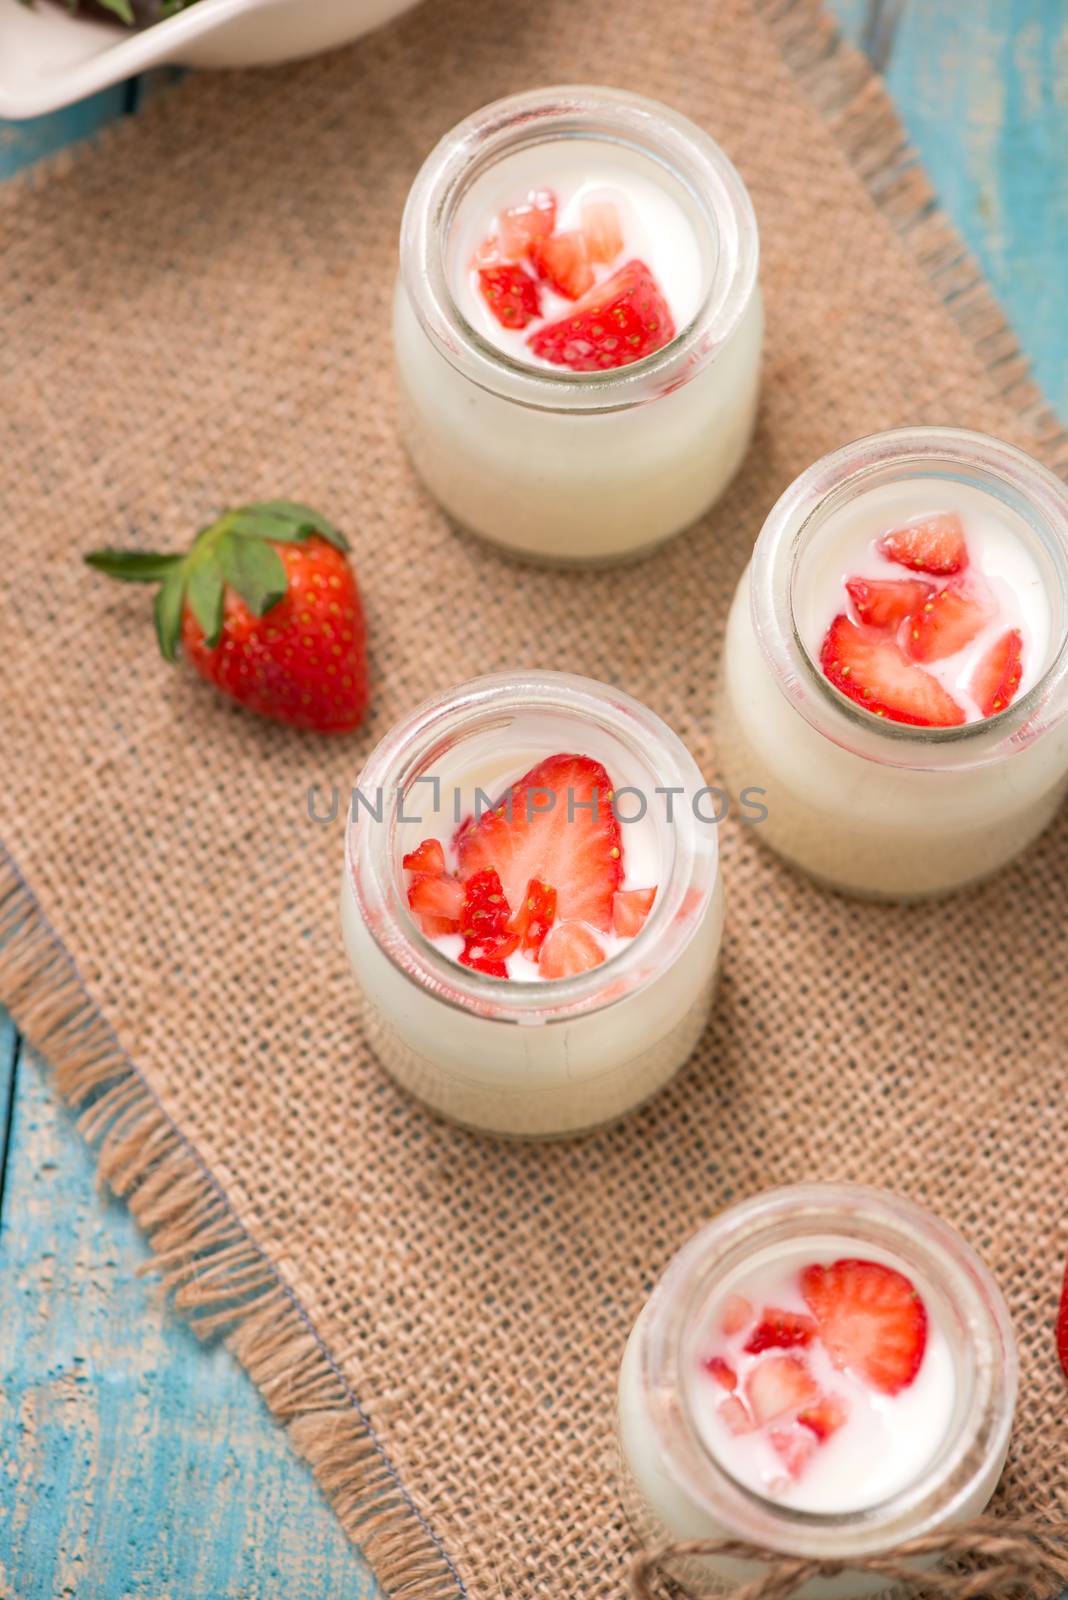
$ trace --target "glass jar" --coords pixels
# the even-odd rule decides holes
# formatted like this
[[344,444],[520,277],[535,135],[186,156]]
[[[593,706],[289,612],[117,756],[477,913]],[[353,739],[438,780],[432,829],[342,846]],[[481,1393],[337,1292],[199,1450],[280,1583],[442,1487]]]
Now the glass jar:
[[[446,135],[426,160],[409,193],[402,226],[394,330],[403,433],[415,467],[448,514],[471,531],[524,556],[560,563],[606,562],[642,554],[691,523],[721,495],[745,454],[756,413],[763,321],[757,277],[758,241],[752,206],[738,173],[717,145],[694,124],[657,102],[601,87],[548,88],[511,97],[479,110]],[[642,360],[609,371],[581,372],[517,361],[479,334],[457,305],[449,272],[460,210],[473,184],[494,165],[530,147],[580,140],[608,148],[672,196],[691,225],[699,248],[701,289],[697,312],[666,346]]]
[[[1002,1294],[984,1263],[953,1229],[910,1201],[880,1190],[849,1184],[809,1184],[770,1191],[729,1209],[699,1231],[672,1260],[634,1326],[623,1359],[619,1394],[619,1431],[626,1507],[642,1545],[653,1547],[680,1541],[733,1538],[790,1556],[837,1562],[888,1552],[907,1539],[948,1529],[978,1514],[989,1501],[1004,1465],[1016,1402],[1019,1366],[1010,1319]],[[851,1511],[799,1510],[761,1495],[732,1475],[708,1446],[694,1409],[702,1392],[691,1380],[695,1341],[723,1284],[744,1265],[808,1244],[846,1257],[884,1259],[911,1278],[947,1342],[956,1384],[948,1424],[918,1475],[888,1499]],[[762,1575],[758,1565],[717,1556],[692,1559],[670,1568],[691,1595],[716,1594]],[[804,1585],[798,1600],[846,1600],[883,1591],[885,1579],[849,1571]]]
[[[545,671],[480,678],[429,700],[391,730],[371,755],[357,784],[347,825],[341,908],[345,945],[363,994],[365,1025],[377,1056],[400,1084],[441,1114],[471,1129],[511,1136],[569,1135],[616,1119],[655,1093],[689,1058],[705,1026],[713,997],[724,913],[714,806],[695,763],[681,741],[656,715],[619,690],[582,678]],[[612,798],[625,847],[629,823],[640,819],[654,841],[658,891],[648,918],[636,936],[594,969],[561,979],[500,979],[460,965],[423,935],[408,911],[400,860],[424,833],[452,832],[463,818],[447,811],[458,780],[493,769],[486,806],[536,761],[560,751],[576,751],[603,762],[618,788]]]
[[[949,892],[995,872],[1043,831],[1062,801],[1068,776],[1068,491],[1060,480],[1022,451],[991,438],[957,429],[917,427],[872,436],[846,446],[812,465],[782,495],[764,524],[729,616],[717,708],[717,745],[729,788],[761,787],[768,814],[758,831],[761,841],[829,887],[873,898],[914,898]],[[1051,644],[1044,672],[1031,688],[996,716],[952,727],[916,727],[873,716],[832,687],[802,642],[796,615],[799,578],[830,517],[874,489],[908,480],[947,482],[989,495],[1029,548],[1042,579],[1049,610]]]

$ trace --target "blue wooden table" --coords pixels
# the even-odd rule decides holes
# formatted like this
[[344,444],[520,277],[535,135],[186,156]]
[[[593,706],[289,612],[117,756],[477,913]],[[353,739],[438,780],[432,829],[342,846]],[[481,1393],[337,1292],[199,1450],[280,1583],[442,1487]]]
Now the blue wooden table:
[[[75,1595],[81,1600],[234,1600],[244,1596],[368,1600],[379,1590],[245,1377],[222,1346],[206,1350],[164,1306],[136,1269],[148,1253],[124,1209],[94,1192],[93,1162],[47,1082],[47,1069],[0,1014],[0,1596],[36,1600]],[[982,262],[1052,403],[1068,417],[1068,320],[1063,312],[1068,252],[1068,10],[1054,0],[831,0],[843,26],[880,67],[948,210]],[[0,124],[0,179],[136,108],[158,81],[120,86],[66,112],[23,125]]]

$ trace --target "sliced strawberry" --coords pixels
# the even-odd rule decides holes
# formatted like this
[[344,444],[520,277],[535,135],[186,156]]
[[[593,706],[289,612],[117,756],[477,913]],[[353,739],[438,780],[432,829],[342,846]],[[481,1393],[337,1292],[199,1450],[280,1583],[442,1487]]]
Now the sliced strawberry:
[[511,929],[519,937],[521,952],[529,959],[537,961],[543,943],[555,919],[557,903],[556,890],[535,878],[530,880],[519,908],[512,920]]
[[734,1391],[737,1386],[737,1375],[735,1371],[726,1360],[719,1356],[709,1356],[704,1362],[705,1369],[725,1390]]
[[730,1337],[744,1329],[754,1318],[754,1309],[749,1299],[737,1294],[731,1294],[725,1300],[720,1316],[720,1325],[725,1335]]
[[848,1402],[838,1395],[831,1394],[823,1396],[811,1406],[807,1407],[798,1414],[797,1421],[812,1432],[820,1442],[825,1442],[848,1420],[849,1412]]
[[622,937],[633,937],[640,931],[654,902],[657,891],[655,887],[651,889],[621,890],[616,892],[613,902],[613,927],[616,934]]
[[445,872],[446,861],[443,847],[437,839],[429,838],[422,841],[415,850],[404,855],[402,865],[405,870],[417,873],[439,875]]
[[603,933],[611,930],[613,897],[623,877],[621,829],[611,806],[612,783],[603,765],[586,756],[559,754],[546,758],[521,777],[490,811],[460,829],[456,839],[460,877],[465,880],[473,873],[490,867],[499,873],[507,900],[518,907],[532,878],[556,888],[558,919],[586,922]]
[[811,1404],[819,1396],[819,1390],[803,1360],[795,1355],[777,1355],[768,1357],[750,1370],[746,1385],[746,1395],[750,1410],[757,1423],[761,1425]]
[[565,318],[543,325],[527,338],[533,353],[545,361],[577,371],[593,371],[617,368],[639,360],[659,350],[675,336],[675,327],[667,302],[647,265],[633,259],[587,293]]
[[565,921],[556,924],[549,932],[541,949],[538,968],[546,979],[564,978],[592,969],[605,961],[605,952],[592,930],[582,921]]
[[816,1324],[812,1318],[800,1313],[774,1308],[765,1308],[759,1322],[744,1346],[746,1353],[757,1354],[771,1348],[781,1348],[808,1347],[817,1331]]
[[465,890],[458,880],[443,874],[418,874],[413,878],[408,891],[408,904],[429,938],[459,931],[461,915],[465,905]]
[[585,238],[587,254],[591,261],[609,265],[623,252],[624,240],[617,206],[612,201],[588,201],[583,204],[581,210],[582,231]]
[[539,241],[532,252],[532,259],[539,276],[548,281],[557,292],[570,299],[577,300],[593,286],[595,280],[593,270],[588,260],[584,236],[578,231],[562,231]]
[[465,880],[460,919],[460,930],[465,940],[464,949],[458,959],[463,964],[499,977],[508,977],[504,961],[518,948],[519,938],[509,927],[510,911],[498,874],[492,868],[473,873]]
[[800,1478],[818,1446],[812,1435],[797,1428],[770,1430],[768,1435],[769,1441],[784,1464],[791,1478],[796,1479]]
[[482,293],[494,316],[506,328],[522,329],[541,312],[539,287],[533,277],[520,265],[513,263],[504,263],[479,268],[479,279]]
[[868,579],[854,578],[846,581],[846,587],[860,622],[884,630],[893,630],[909,616],[918,611],[936,591],[934,586],[918,579]]
[[500,243],[502,251],[509,259],[517,261],[531,254],[537,243],[552,234],[555,224],[557,199],[549,189],[531,190],[524,202],[503,212],[499,220]]
[[985,584],[968,574],[953,579],[925,602],[910,622],[905,638],[906,651],[915,661],[928,662],[942,659],[964,648],[986,625],[996,613],[995,599]]
[[1063,1374],[1068,1380],[1068,1263],[1066,1265],[1056,1325],[1056,1346],[1059,1363]]
[[503,259],[503,251],[498,236],[494,234],[483,239],[475,251],[470,263],[473,270],[498,265]]
[[954,726],[965,722],[965,712],[934,677],[909,660],[894,639],[878,631],[855,624],[843,612],[834,619],[821,647],[820,666],[831,683],[864,709],[893,721],[922,726]]
[[922,1299],[909,1279],[895,1268],[868,1260],[842,1259],[828,1266],[812,1265],[804,1269],[801,1279],[801,1293],[819,1325],[819,1335],[834,1365],[840,1370],[851,1369],[861,1374],[872,1386],[885,1393],[895,1394],[913,1383],[922,1363],[927,1340],[927,1313]]
[[913,570],[948,576],[961,571],[969,561],[961,520],[956,512],[947,512],[916,520],[889,532],[878,541],[878,548],[890,559]]
[[743,1402],[737,1395],[731,1395],[717,1406],[717,1411],[732,1433],[739,1435],[754,1431],[755,1424]]
[[971,692],[984,716],[994,716],[1010,704],[1018,691],[1022,677],[1022,662],[1023,640],[1019,629],[1010,629],[997,640],[984,655],[975,670],[970,687]]

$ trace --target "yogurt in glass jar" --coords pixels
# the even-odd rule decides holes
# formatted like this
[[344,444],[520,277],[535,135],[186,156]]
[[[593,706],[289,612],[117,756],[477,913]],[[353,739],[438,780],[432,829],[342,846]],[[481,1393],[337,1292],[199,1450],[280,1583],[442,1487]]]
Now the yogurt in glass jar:
[[1062,801],[1068,778],[1068,490],[1055,476],[1022,452],[1000,441],[952,428],[913,428],[865,438],[815,463],[783,494],[764,525],[730,611],[717,707],[718,750],[730,789],[762,788],[767,812],[759,837],[787,859],[830,887],[870,897],[915,898],[954,890],[995,872],[1042,832]]
[[[1017,1392],[1017,1355],[1007,1307],[986,1266],[953,1230],[914,1204],[891,1194],[859,1186],[811,1184],[769,1192],[732,1208],[701,1230],[672,1260],[632,1331],[621,1367],[619,1428],[627,1509],[643,1544],[731,1538],[787,1555],[847,1563],[847,1571],[811,1582],[798,1592],[808,1600],[840,1600],[881,1591],[886,1580],[848,1570],[849,1559],[884,1553],[909,1538],[946,1529],[981,1512],[993,1492],[1007,1452]],[[710,1554],[683,1561],[676,1572],[690,1594],[714,1593],[760,1576],[758,1563]]]
[[742,462],[756,416],[762,331],[756,222],[743,182],[723,151],[695,125],[660,103],[601,87],[539,89],[489,105],[452,130],[429,156],[410,191],[403,219],[394,334],[403,433],[415,467],[446,511],[462,525],[517,554],[558,563],[607,562],[640,555],[693,522],[719,497]]
[[474,1130],[521,1137],[577,1133],[616,1119],[655,1093],[689,1058],[705,1026],[713,997],[723,922],[715,805],[693,759],[674,733],[648,709],[612,687],[558,673],[513,673],[475,680],[428,701],[392,730],[372,754],[354,790],[347,830],[341,908],[345,944],[362,992],[367,1033],[384,1067],[433,1110]]

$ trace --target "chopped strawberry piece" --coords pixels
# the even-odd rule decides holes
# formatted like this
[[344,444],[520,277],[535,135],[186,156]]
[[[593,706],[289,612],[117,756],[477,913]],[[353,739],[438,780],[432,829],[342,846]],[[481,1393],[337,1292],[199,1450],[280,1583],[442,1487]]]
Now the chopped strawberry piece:
[[675,335],[675,327],[667,302],[646,264],[633,259],[588,292],[565,318],[543,325],[527,338],[531,350],[543,360],[576,371],[593,371],[617,368],[640,360],[665,346]]
[[819,1396],[819,1390],[803,1360],[795,1355],[778,1355],[767,1357],[750,1371],[746,1384],[746,1395],[751,1413],[759,1425],[763,1424],[809,1405]]
[[491,868],[474,873],[466,879],[460,918],[460,930],[465,940],[464,949],[458,959],[463,964],[499,977],[508,977],[504,960],[518,948],[519,938],[509,927],[510,911],[498,874]]
[[590,261],[610,265],[624,249],[624,240],[617,206],[612,201],[587,201],[581,207],[582,231],[585,237],[587,253]]
[[817,1448],[816,1440],[811,1435],[796,1428],[770,1430],[768,1435],[769,1441],[784,1464],[791,1478],[796,1480],[801,1476]]
[[742,1295],[732,1294],[725,1300],[720,1316],[720,1325],[725,1335],[730,1337],[741,1331],[753,1320],[754,1310],[750,1301]]
[[534,247],[554,231],[556,212],[556,200],[554,194],[546,189],[531,191],[524,202],[503,212],[500,218],[500,240],[503,253],[511,260],[518,260],[532,253]]
[[548,281],[557,292],[570,299],[577,300],[593,286],[595,279],[588,259],[583,235],[576,231],[564,231],[539,241],[532,254],[534,265],[540,277]]
[[493,977],[503,979],[508,979],[509,975],[505,960],[498,958],[479,954],[466,946],[458,958],[459,963]]
[[1068,1263],[1066,1265],[1056,1326],[1056,1346],[1059,1363],[1064,1376],[1068,1380]]
[[622,937],[633,937],[640,931],[654,902],[657,891],[655,887],[651,889],[621,890],[616,892],[613,902],[613,925],[615,933]]
[[833,620],[821,648],[820,665],[828,680],[851,699],[874,715],[917,726],[956,726],[966,721],[963,709],[933,676],[908,659],[894,639],[881,632],[855,624],[843,612]]
[[471,260],[471,266],[474,270],[499,264],[504,259],[500,241],[497,235],[490,235],[480,242]]
[[417,873],[439,875],[445,872],[446,861],[443,847],[437,839],[429,838],[422,841],[415,850],[404,855],[402,865],[405,870]]
[[732,1395],[720,1403],[717,1409],[718,1413],[733,1434],[740,1435],[753,1431],[755,1425],[742,1400],[736,1395]]
[[918,579],[885,580],[852,578],[846,581],[846,587],[860,622],[880,629],[891,630],[919,609],[936,592],[934,586]]
[[964,648],[986,625],[996,613],[995,600],[986,585],[969,575],[954,579],[925,601],[910,623],[905,638],[907,652],[915,661],[929,662],[942,659]]
[[735,1371],[726,1360],[719,1356],[710,1356],[704,1360],[704,1368],[722,1387],[733,1392],[737,1386],[737,1375]]
[[537,960],[542,946],[556,915],[557,897],[555,889],[534,878],[529,882],[524,896],[511,924],[513,932],[518,936],[523,955],[532,960]]
[[879,550],[890,559],[913,570],[948,576],[959,572],[967,565],[968,555],[961,520],[956,512],[934,514],[890,531],[877,542]]
[[584,922],[564,921],[555,925],[549,932],[541,949],[539,968],[544,977],[548,979],[568,977],[594,968],[605,960],[605,951],[590,928]]
[[745,1344],[745,1352],[756,1355],[770,1348],[781,1348],[808,1347],[817,1331],[816,1324],[812,1318],[803,1314],[775,1308],[766,1308],[763,1312],[759,1323]]
[[849,1412],[848,1402],[837,1394],[823,1395],[814,1405],[807,1407],[798,1414],[798,1422],[812,1432],[823,1443],[848,1420]]
[[465,901],[465,890],[458,880],[443,874],[419,874],[413,878],[408,891],[408,903],[427,935],[432,937],[458,932]]
[[861,1374],[874,1388],[893,1395],[912,1384],[922,1364],[927,1338],[927,1315],[924,1302],[909,1279],[897,1269],[869,1260],[841,1259],[828,1266],[812,1265],[804,1269],[801,1280],[802,1295],[818,1323],[820,1338],[834,1365],[840,1370],[851,1369]]
[[522,267],[512,262],[479,268],[479,279],[482,293],[494,316],[506,328],[522,329],[541,313],[540,294],[536,280]]
[[611,806],[612,783],[603,765],[586,756],[559,753],[543,760],[520,778],[492,809],[461,829],[456,838],[460,877],[465,880],[473,873],[490,867],[499,873],[507,900],[518,907],[532,879],[556,887],[558,919],[585,922],[603,933],[611,930],[613,897],[623,878],[621,829]]
[[1019,629],[1010,629],[997,640],[984,655],[975,670],[970,687],[971,693],[985,717],[995,715],[1010,704],[1018,691],[1022,677],[1022,662],[1023,640]]

